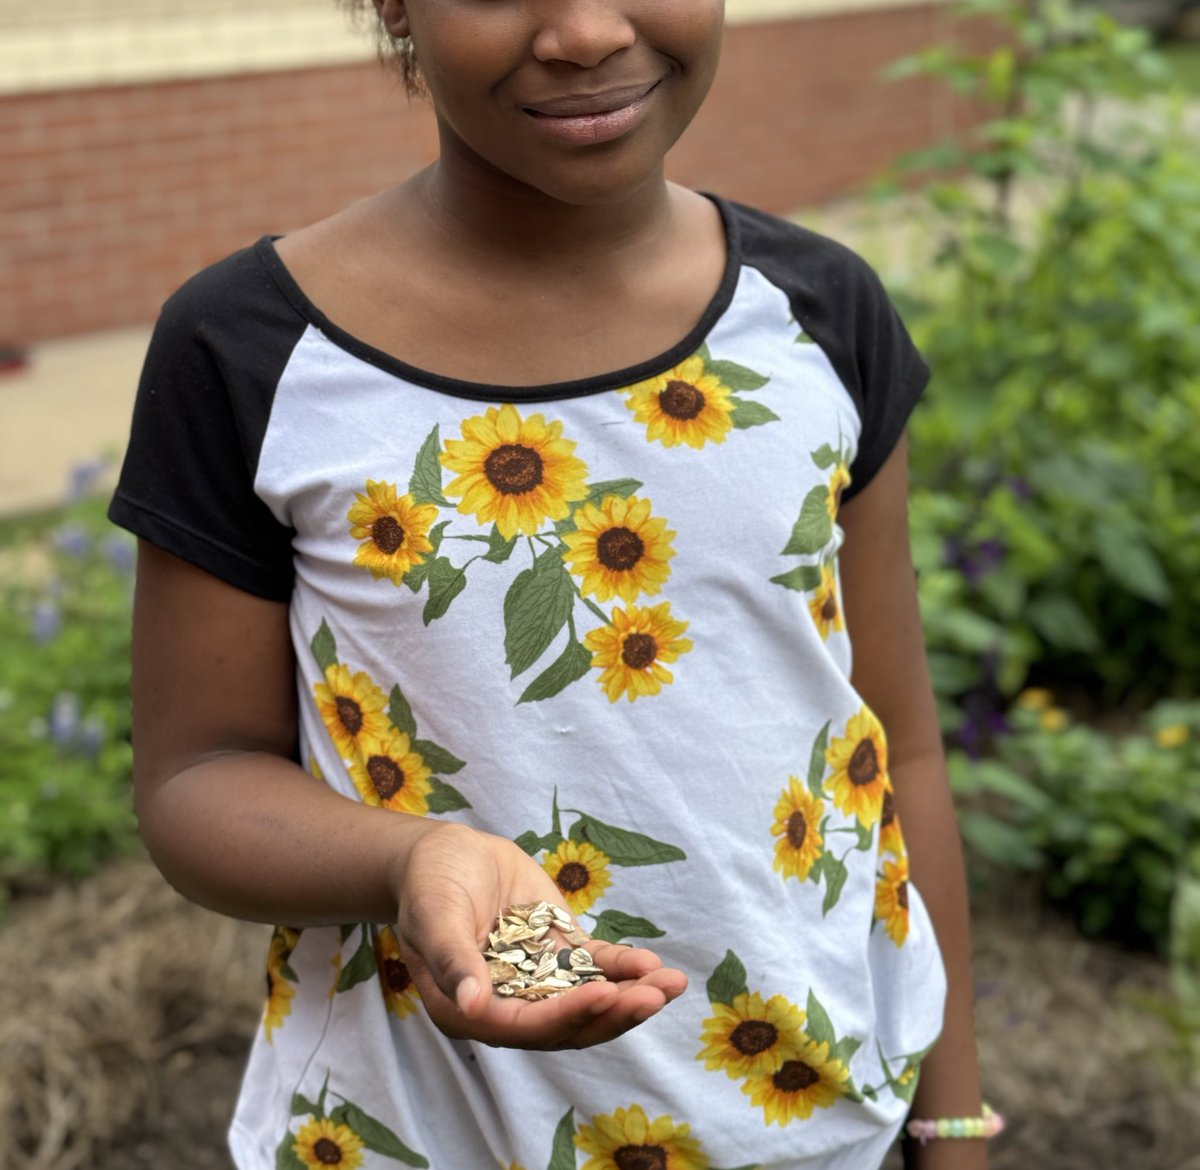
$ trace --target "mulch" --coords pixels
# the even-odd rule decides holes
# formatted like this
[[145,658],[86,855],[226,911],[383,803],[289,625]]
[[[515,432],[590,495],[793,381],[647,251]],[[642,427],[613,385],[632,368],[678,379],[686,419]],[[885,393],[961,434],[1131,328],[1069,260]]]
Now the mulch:
[[[19,900],[0,931],[0,1120],[6,1148],[26,1170],[231,1170],[223,1141],[251,1033],[260,1013],[267,928],[224,919],[187,903],[166,886],[148,861],[140,859],[112,864],[92,879]],[[1082,938],[1025,891],[991,892],[975,906],[975,934],[978,1032],[984,1079],[992,1103],[1009,1117],[1009,1130],[992,1144],[992,1170],[1200,1170],[1200,1084],[1182,1085],[1164,1059],[1171,1032],[1148,1004],[1167,994],[1166,974],[1156,960]]]

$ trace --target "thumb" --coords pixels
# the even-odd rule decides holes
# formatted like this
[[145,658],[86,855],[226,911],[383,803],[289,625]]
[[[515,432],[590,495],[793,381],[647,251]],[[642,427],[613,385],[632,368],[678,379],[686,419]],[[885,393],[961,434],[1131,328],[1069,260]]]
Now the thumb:
[[427,903],[406,935],[416,966],[422,968],[436,987],[463,1015],[474,1018],[483,1014],[490,998],[490,976],[475,935],[474,909],[465,893],[449,889],[440,892],[436,902]]

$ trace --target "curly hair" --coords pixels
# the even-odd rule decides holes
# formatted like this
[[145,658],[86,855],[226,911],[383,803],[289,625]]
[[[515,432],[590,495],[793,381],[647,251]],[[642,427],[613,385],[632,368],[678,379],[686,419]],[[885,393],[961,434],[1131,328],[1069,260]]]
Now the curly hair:
[[396,38],[390,35],[379,18],[372,0],[335,0],[336,4],[347,13],[356,25],[370,24],[379,57],[384,64],[398,71],[405,89],[410,97],[425,96],[427,92],[422,80],[411,38]]

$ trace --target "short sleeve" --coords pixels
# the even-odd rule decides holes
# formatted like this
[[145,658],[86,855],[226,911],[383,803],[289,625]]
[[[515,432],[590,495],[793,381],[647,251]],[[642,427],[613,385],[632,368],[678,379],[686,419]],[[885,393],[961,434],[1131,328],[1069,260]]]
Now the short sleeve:
[[292,532],[255,493],[255,474],[278,380],[304,324],[276,292],[255,252],[247,249],[194,277],[166,302],[152,335],[137,391],[129,443],[109,513],[110,520],[161,548],[256,596],[285,602],[291,595],[293,576]]

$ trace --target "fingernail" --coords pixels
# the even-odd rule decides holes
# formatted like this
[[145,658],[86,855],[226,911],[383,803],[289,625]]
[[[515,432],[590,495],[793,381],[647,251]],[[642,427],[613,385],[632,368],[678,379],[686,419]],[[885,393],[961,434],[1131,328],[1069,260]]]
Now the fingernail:
[[478,980],[473,976],[467,976],[458,984],[455,994],[456,1005],[462,1014],[468,1014],[468,1008],[477,996],[479,985]]

